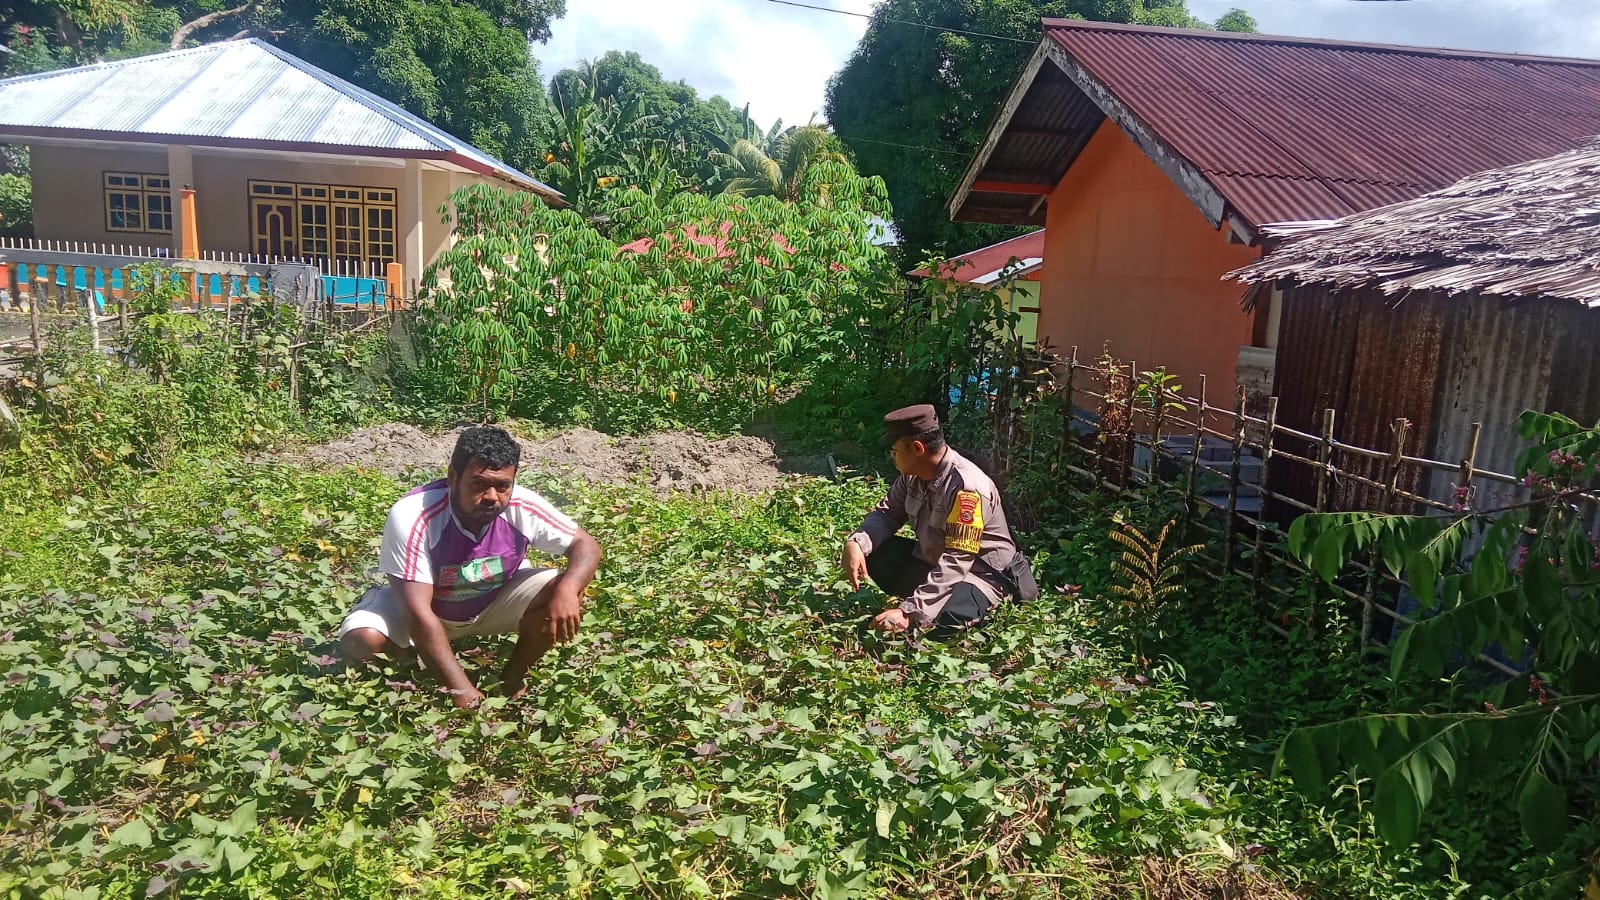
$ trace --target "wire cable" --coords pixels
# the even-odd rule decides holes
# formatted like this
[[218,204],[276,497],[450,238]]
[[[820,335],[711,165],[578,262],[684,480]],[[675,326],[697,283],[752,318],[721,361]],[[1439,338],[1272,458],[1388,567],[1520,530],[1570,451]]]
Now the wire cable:
[[[947,33],[1027,44],[1031,45],[1037,43],[1037,38],[1021,38],[949,28],[913,21],[886,17],[882,21],[924,28],[943,33]],[[866,19],[874,19],[874,14],[857,12],[799,2],[795,0],[766,0],[769,2],[794,7],[827,12]]]

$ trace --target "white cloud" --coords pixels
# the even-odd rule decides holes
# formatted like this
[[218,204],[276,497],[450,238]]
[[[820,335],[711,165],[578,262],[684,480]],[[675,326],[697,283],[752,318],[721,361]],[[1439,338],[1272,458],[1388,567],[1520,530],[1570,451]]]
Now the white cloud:
[[[735,104],[750,102],[753,118],[766,125],[779,116],[788,124],[802,124],[815,113],[820,121],[826,81],[846,60],[865,29],[866,19],[780,5],[769,0],[569,0],[567,15],[553,24],[551,41],[534,49],[546,79],[558,70],[614,50],[635,50],[669,79],[686,81],[704,96],[720,94]],[[1190,10],[1210,21],[1236,6],[1251,12],[1265,33],[1493,51],[1600,58],[1600,3],[1593,0],[1390,0],[1381,3],[1352,0],[1189,0]],[[873,0],[802,0],[806,3],[868,13]]]
[[1589,0],[1390,0],[1386,2],[1358,2],[1354,0],[1189,0],[1190,10],[1203,19],[1214,20],[1232,7],[1243,8],[1254,16],[1262,33],[1528,54],[1600,58],[1600,5]]
[[[866,19],[787,6],[763,0],[569,0],[567,15],[553,24],[551,40],[533,49],[545,78],[582,60],[597,58],[609,50],[636,51],[670,80],[684,80],[704,96],[720,94],[734,104],[751,103],[751,116],[764,125],[779,117],[789,124],[804,124],[814,113],[821,122],[826,79],[844,63],[865,29]],[[860,12],[870,11],[870,0],[805,0],[820,5]]]

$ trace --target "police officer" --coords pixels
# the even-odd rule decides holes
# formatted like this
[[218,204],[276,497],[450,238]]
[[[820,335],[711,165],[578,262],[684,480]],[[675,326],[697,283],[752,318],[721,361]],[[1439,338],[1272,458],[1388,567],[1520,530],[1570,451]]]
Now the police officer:
[[[901,603],[873,617],[871,627],[892,633],[914,628],[931,629],[940,637],[980,623],[1006,597],[1032,598],[1038,593],[1027,558],[1019,552],[1008,528],[998,489],[979,467],[947,445],[933,406],[923,404],[897,410],[885,416],[886,432],[879,443],[888,446],[899,477],[844,545],[843,566],[852,586],[858,589],[864,575]],[[909,519],[915,533],[914,541],[895,534]]]

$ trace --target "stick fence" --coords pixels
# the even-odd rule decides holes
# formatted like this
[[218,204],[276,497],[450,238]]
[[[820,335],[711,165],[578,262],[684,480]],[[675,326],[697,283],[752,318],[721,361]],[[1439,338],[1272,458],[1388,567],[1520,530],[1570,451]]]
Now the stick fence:
[[[1066,357],[1030,350],[1009,361],[993,361],[951,405],[992,404],[987,433],[962,435],[987,454],[992,476],[1003,485],[1022,470],[1054,472],[1057,489],[1132,497],[1181,472],[1184,476],[1182,525],[1188,535],[1209,538],[1201,569],[1213,576],[1236,575],[1248,580],[1254,603],[1287,605],[1307,578],[1350,604],[1358,619],[1360,648],[1384,643],[1378,616],[1396,628],[1416,622],[1399,608],[1407,587],[1389,575],[1378,556],[1350,563],[1330,586],[1288,553],[1279,536],[1298,514],[1336,511],[1450,515],[1469,511],[1476,491],[1488,483],[1504,489],[1515,503],[1529,496],[1515,476],[1476,467],[1481,424],[1472,426],[1460,457],[1446,461],[1419,456],[1408,443],[1414,428],[1405,418],[1392,421],[1388,447],[1361,447],[1337,439],[1338,411],[1324,409],[1317,434],[1294,429],[1278,421],[1278,397],[1251,404],[1242,387],[1225,407],[1209,400],[1203,375],[1194,395],[1182,395],[1143,375],[1134,363],[1084,362],[1073,347]],[[1503,661],[1480,655],[1479,661],[1509,675],[1518,673]],[[1576,500],[1600,514],[1600,496],[1583,494]],[[1313,608],[1308,626],[1321,629]],[[1270,618],[1266,623],[1281,634],[1288,633]]]

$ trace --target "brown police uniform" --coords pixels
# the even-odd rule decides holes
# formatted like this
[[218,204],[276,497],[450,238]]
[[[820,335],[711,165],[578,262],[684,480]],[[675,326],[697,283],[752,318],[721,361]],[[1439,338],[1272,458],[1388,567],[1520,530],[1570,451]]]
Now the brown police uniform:
[[[849,540],[856,542],[867,556],[869,577],[889,594],[903,598],[900,609],[919,627],[960,628],[982,620],[1014,587],[1007,574],[1014,563],[1023,563],[1008,527],[997,487],[979,467],[948,445],[930,481],[902,473]],[[882,443],[891,444],[901,436],[914,436],[939,427],[932,406],[922,405],[895,411],[885,417],[887,432]],[[915,542],[896,536],[896,532],[909,520],[916,535]]]

